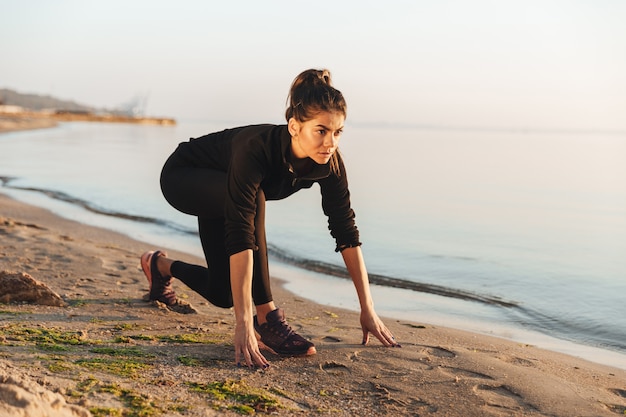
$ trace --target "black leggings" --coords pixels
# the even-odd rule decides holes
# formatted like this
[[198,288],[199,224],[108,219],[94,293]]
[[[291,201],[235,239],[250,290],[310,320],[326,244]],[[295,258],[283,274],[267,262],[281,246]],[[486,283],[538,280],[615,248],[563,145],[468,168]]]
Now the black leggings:
[[[226,173],[211,169],[191,167],[179,161],[174,153],[166,162],[161,173],[161,189],[167,201],[175,208],[184,213],[197,216],[200,239],[208,268],[175,260],[171,267],[172,275],[213,304],[220,307],[229,308],[233,306],[232,293],[230,283],[230,274],[229,257],[225,252],[224,209],[227,178]],[[255,219],[255,236],[258,250],[253,251],[253,260],[252,297],[255,305],[265,304],[273,300],[270,287],[265,227],[265,194],[259,189],[256,202],[257,208]]]

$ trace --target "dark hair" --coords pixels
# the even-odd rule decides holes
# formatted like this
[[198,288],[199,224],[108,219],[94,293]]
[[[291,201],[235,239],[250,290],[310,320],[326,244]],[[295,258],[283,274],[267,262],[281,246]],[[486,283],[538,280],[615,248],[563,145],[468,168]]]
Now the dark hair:
[[299,74],[294,80],[291,86],[287,101],[288,105],[286,112],[286,118],[288,122],[292,117],[301,122],[309,120],[317,113],[322,111],[331,112],[337,112],[347,117],[347,106],[344,98],[341,92],[332,86],[331,75],[329,71],[325,69],[320,70],[310,69]]
[[[347,106],[344,98],[341,92],[332,86],[331,75],[329,71],[325,69],[320,70],[310,69],[299,74],[294,80],[291,86],[287,101],[288,105],[285,115],[288,123],[292,117],[299,122],[304,122],[315,117],[316,114],[322,112],[336,112],[342,114],[345,118],[347,115]],[[338,159],[339,149],[331,155],[330,164],[332,172],[339,176],[340,172],[339,157]]]

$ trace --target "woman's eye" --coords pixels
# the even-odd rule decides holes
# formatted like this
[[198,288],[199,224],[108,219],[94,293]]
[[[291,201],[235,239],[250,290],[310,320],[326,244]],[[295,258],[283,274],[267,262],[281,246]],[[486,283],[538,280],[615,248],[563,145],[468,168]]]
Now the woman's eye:
[[326,131],[324,130],[320,130],[317,132],[321,135],[325,135],[326,133]]

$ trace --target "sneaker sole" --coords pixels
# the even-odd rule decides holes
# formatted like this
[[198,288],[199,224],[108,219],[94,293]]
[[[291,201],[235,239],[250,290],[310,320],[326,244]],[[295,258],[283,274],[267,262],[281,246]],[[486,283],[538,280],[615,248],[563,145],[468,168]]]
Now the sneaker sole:
[[141,261],[141,266],[145,276],[148,281],[150,286],[151,286],[152,282],[151,265],[152,256],[154,255],[155,251],[151,251],[143,253],[140,259]]

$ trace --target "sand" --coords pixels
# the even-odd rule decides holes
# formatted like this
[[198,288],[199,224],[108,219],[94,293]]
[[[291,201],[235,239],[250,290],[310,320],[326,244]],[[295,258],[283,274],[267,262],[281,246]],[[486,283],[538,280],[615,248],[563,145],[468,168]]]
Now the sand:
[[[507,340],[431,325],[425,322],[385,319],[403,348],[384,348],[375,340],[362,347],[358,313],[318,305],[285,291],[277,280],[274,286],[275,298],[294,328],[317,345],[318,355],[305,358],[281,358],[265,352],[272,365],[267,371],[235,367],[232,343],[234,316],[232,310],[214,307],[176,280],[175,290],[195,313],[186,314],[146,301],[147,285],[139,264],[140,253],[155,247],[107,230],[87,226],[56,216],[45,210],[21,203],[0,194],[0,273],[28,276],[60,296],[65,306],[36,305],[31,302],[0,304],[0,416],[203,416],[244,414],[362,416],[386,415],[427,416],[611,416],[626,415],[626,371]],[[201,259],[162,247],[181,260],[203,263]]]

